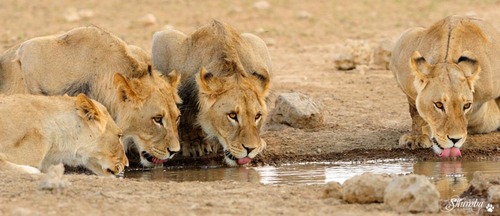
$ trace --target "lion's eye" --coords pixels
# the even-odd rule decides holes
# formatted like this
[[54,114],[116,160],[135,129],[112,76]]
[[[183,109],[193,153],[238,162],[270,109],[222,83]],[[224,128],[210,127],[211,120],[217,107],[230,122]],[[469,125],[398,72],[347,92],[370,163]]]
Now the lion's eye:
[[466,103],[463,108],[465,109],[463,110],[466,110],[470,108],[471,107],[471,103]]
[[229,112],[228,117],[234,120],[237,120],[237,114],[233,112],[231,113],[230,114]]
[[153,121],[158,124],[163,125],[162,119],[164,118],[161,116],[156,116],[158,117],[153,117]]
[[444,110],[444,106],[443,103],[439,102],[435,102],[434,104],[436,108],[441,109],[439,110]]
[[118,134],[118,138],[121,139],[123,136],[123,134]]
[[262,114],[258,113],[255,117],[255,120],[257,120],[261,118]]

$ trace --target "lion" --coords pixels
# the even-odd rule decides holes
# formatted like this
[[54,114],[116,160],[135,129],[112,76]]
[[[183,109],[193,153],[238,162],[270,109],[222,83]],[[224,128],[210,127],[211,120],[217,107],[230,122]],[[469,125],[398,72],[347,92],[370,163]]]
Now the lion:
[[157,71],[151,70],[151,56],[138,47],[129,45],[117,37],[101,29],[92,26],[73,29],[68,32],[58,35],[35,38],[27,41],[6,51],[0,59],[0,93],[8,94],[21,93],[47,95],[60,95],[67,94],[72,96],[83,93],[107,107],[113,118],[123,131],[123,140],[128,154],[134,156],[139,155],[140,163],[144,166],[152,166],[163,163],[180,150],[177,125],[179,121],[180,111],[177,106],[181,101],[177,93],[177,87],[180,81],[179,73],[173,72],[166,76],[161,74]]
[[0,169],[7,167],[32,173],[37,173],[33,169],[29,170],[26,166],[34,167],[44,172],[52,165],[63,163],[70,166],[84,166],[98,175],[113,176],[122,172],[129,163],[120,139],[122,132],[104,106],[98,102],[90,99],[82,93],[75,97],[66,96],[45,96],[22,94],[18,95],[0,96],[0,113],[4,114],[0,121],[0,165]]
[[395,47],[391,58],[390,67],[399,86],[406,95],[408,100],[410,114],[412,118],[412,132],[404,135],[399,140],[400,145],[406,145],[412,148],[432,148],[440,157],[461,156],[460,149],[464,144],[468,134],[493,132],[500,129],[500,62],[497,58],[500,54],[500,32],[484,21],[474,18],[462,16],[450,16],[436,23],[428,28],[413,28],[404,32]]
[[228,25],[216,20],[200,28],[189,36],[175,30],[167,30],[155,33],[153,37],[153,67],[165,75],[174,70],[182,74],[179,94],[184,103],[180,107],[182,116],[180,126],[183,156],[199,156],[216,151],[218,145],[222,145],[225,157],[224,161],[230,166],[244,165],[248,163],[266,147],[266,143],[260,136],[260,130],[268,113],[266,101],[270,88],[270,75],[272,67],[270,57],[266,46],[263,40],[252,34],[239,34]]

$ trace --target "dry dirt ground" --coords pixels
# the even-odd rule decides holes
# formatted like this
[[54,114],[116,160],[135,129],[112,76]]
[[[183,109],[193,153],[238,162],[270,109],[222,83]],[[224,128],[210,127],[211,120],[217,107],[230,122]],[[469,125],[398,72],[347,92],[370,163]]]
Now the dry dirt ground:
[[[312,97],[323,105],[326,124],[320,128],[305,130],[289,128],[277,131],[265,131],[263,135],[268,144],[268,149],[255,161],[254,165],[301,161],[364,160],[382,158],[400,158],[428,159],[435,157],[430,150],[411,150],[395,148],[399,136],[410,130],[410,119],[405,97],[397,87],[390,71],[382,69],[340,71],[335,68],[334,57],[341,52],[340,48],[348,39],[359,40],[375,45],[385,40],[395,41],[405,28],[416,26],[426,26],[448,15],[457,14],[473,15],[491,21],[496,27],[500,27],[500,0],[472,1],[401,1],[397,0],[313,1],[269,1],[269,7],[256,7],[256,1],[242,1],[220,0],[214,1],[146,0],[121,1],[117,0],[59,1],[1,0],[0,5],[0,52],[30,38],[63,32],[75,27],[90,25],[97,25],[117,35],[129,43],[151,51],[151,39],[154,32],[171,27],[189,33],[213,19],[217,19],[229,23],[239,31],[255,33],[266,41],[274,64],[272,99],[284,92],[300,92]],[[139,215],[248,215],[253,214],[270,215],[361,215],[365,214],[388,215],[396,214],[381,204],[364,205],[344,204],[338,200],[323,198],[324,185],[268,186],[250,183],[224,182],[201,183],[197,182],[175,183],[147,182],[125,179],[106,179],[94,176],[71,175],[67,177],[71,183],[63,192],[54,193],[38,190],[37,186],[40,176],[0,174],[0,215]],[[497,160],[500,156],[500,132],[491,134],[470,136],[463,152],[465,159],[485,158]],[[197,160],[198,164],[208,160]],[[216,163],[220,163],[220,158],[216,158]],[[184,164],[190,161],[180,160]]]

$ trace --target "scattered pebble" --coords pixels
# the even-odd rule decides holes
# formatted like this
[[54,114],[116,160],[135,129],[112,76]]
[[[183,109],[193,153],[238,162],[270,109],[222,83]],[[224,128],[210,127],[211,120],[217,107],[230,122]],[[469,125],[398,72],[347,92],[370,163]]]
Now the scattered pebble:
[[310,13],[306,11],[300,11],[297,13],[297,17],[300,19],[304,19],[305,20],[314,18],[312,17],[314,16]]
[[93,10],[87,9],[81,9],[71,8],[67,8],[65,12],[63,14],[64,19],[69,22],[74,22],[87,19],[94,17],[94,13]]
[[149,26],[156,25],[157,21],[156,17],[152,14],[151,13],[147,14],[142,17],[137,21],[144,26]]
[[273,38],[265,38],[264,40],[266,44],[266,45],[270,47],[270,46],[274,46],[276,44],[276,40]]
[[439,193],[434,184],[429,181],[426,176],[420,175],[408,175],[406,176],[397,176],[389,183],[385,190],[384,203],[399,213],[416,213],[421,212],[434,213],[439,211]]
[[258,1],[254,3],[253,6],[255,8],[261,10],[266,10],[270,8],[271,6],[271,4],[269,2],[265,1]]
[[163,26],[162,29],[163,30],[174,30],[174,26],[172,25],[166,24],[168,25]]
[[268,31],[263,28],[257,28],[256,30],[255,28],[255,33],[260,34],[267,32]]
[[345,181],[342,187],[342,192],[344,201],[351,203],[359,203],[363,204],[370,203],[382,203],[384,200],[384,191],[387,186],[391,180],[391,176],[369,173],[363,173],[363,174],[355,176]]

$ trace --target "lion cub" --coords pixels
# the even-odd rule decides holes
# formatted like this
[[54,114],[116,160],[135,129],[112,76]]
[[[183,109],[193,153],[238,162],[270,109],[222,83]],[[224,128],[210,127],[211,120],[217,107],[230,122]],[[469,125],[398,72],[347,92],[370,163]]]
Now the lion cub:
[[71,166],[77,166],[82,165],[99,175],[112,176],[122,172],[125,166],[128,166],[128,160],[125,155],[123,146],[120,140],[121,131],[112,119],[106,108],[102,104],[90,99],[82,93],[76,97],[64,96],[46,96],[22,95],[0,96],[0,113],[4,114],[0,120],[0,165],[0,169],[15,169],[33,173],[34,169],[27,169],[27,166],[38,168],[43,172],[47,170],[50,165],[61,163]]

